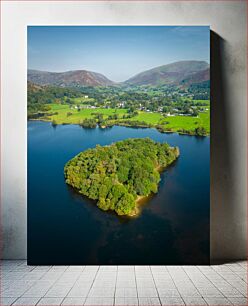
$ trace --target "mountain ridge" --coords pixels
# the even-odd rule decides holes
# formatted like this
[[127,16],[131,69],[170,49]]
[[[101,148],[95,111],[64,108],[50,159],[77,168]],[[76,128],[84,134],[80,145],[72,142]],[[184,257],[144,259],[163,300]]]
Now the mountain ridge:
[[149,69],[137,74],[125,81],[118,83],[111,80],[101,73],[84,70],[71,70],[63,72],[51,72],[32,69],[28,69],[28,80],[39,85],[54,85],[64,87],[87,86],[102,86],[125,85],[164,85],[168,84],[175,85],[189,85],[206,81],[210,79],[210,65],[205,61],[197,61],[194,60],[190,61],[179,61]]
[[[188,80],[192,79],[192,83],[201,82],[206,80],[209,76],[209,64],[205,61],[179,61],[175,62],[150,69],[137,74],[131,78],[125,81],[126,84],[139,85],[151,85],[174,84],[180,84],[184,79],[188,79]],[[203,80],[200,73],[198,80],[193,76],[201,71],[207,71],[204,76]]]
[[64,72],[53,72],[43,71],[32,69],[28,69],[28,81],[41,85],[53,85],[65,87],[68,86],[105,86],[114,85],[115,83],[102,74],[86,70],[72,70]]

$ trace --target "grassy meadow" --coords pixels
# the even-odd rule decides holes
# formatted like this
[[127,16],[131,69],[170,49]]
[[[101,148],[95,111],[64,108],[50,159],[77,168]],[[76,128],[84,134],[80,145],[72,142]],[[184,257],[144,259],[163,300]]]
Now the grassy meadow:
[[[138,115],[135,116],[129,119],[131,121],[136,121],[145,122],[151,126],[162,125],[166,129],[176,132],[182,129],[193,131],[197,127],[204,127],[209,135],[210,131],[210,103],[209,106],[202,106],[205,110],[204,112],[200,112],[197,117],[187,116],[182,116],[178,115],[165,117],[162,113],[154,112],[150,112],[138,111]],[[125,119],[122,119],[123,115],[127,114],[127,109],[118,109],[94,108],[96,109],[88,108],[84,108],[79,111],[74,108],[70,108],[70,105],[58,104],[48,104],[51,108],[50,113],[59,113],[50,116],[47,120],[56,122],[56,124],[79,124],[82,120],[86,119],[95,118],[94,114],[99,113],[103,114],[103,118],[106,119],[111,115],[118,114],[118,120],[110,120],[109,122],[118,124],[118,123]],[[199,104],[202,100],[196,100]],[[206,103],[206,99],[201,102]],[[68,112],[70,114],[68,117]]]

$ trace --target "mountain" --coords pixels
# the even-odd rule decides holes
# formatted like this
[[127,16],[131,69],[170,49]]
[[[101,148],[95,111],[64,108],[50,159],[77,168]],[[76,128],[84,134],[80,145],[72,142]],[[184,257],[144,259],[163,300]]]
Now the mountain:
[[209,80],[209,64],[204,61],[181,61],[175,62],[170,64],[157,67],[140,73],[129,79],[125,82],[126,84],[137,85],[151,85],[174,84],[185,84],[189,85],[195,83],[200,83],[204,81]]
[[28,70],[28,80],[36,84],[41,85],[54,85],[63,87],[86,86],[103,86],[114,85],[115,83],[110,80],[102,74],[85,70],[79,70],[64,72],[51,72],[35,70]]
[[[164,84],[189,85],[210,80],[209,73],[209,64],[204,61],[179,61],[151,69],[138,74],[124,82],[123,84],[138,85],[160,85]],[[63,72],[51,72],[35,70],[28,70],[28,81],[29,81],[38,85],[54,85],[64,87],[89,86],[105,86],[114,85],[118,84],[110,80],[102,74],[85,70],[79,70]]]

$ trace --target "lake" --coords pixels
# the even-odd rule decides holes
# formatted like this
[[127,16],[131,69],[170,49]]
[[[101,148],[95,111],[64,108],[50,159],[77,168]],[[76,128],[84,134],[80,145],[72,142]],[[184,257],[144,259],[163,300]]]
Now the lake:
[[[116,126],[106,129],[85,129],[75,125],[60,125],[53,128],[49,122],[29,121],[28,126],[28,264],[68,264],[72,265],[101,264],[129,264],[133,265],[172,264],[209,264],[210,240],[209,217],[210,219],[210,138],[171,134],[163,134],[154,129],[129,128]],[[158,193],[142,206],[142,212],[137,218],[119,217],[115,214],[102,211],[90,200],[78,194],[65,183],[63,171],[65,163],[81,151],[94,147],[98,144],[105,145],[128,138],[139,138],[149,137],[156,141],[167,142],[172,146],[178,146],[180,150],[180,156],[178,160],[162,173]]]

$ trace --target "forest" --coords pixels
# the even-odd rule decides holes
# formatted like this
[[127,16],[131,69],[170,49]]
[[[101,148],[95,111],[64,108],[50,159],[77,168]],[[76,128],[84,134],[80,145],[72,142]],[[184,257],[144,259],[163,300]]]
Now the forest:
[[149,138],[134,138],[117,142],[107,146],[102,146],[98,145],[94,148],[83,151],[66,163],[64,170],[65,179],[67,184],[71,186],[79,193],[95,201],[98,207],[105,211],[114,211],[119,215],[123,215],[132,216],[137,214],[138,210],[138,198],[145,197],[152,193],[157,193],[160,179],[160,171],[165,169],[169,165],[173,163],[179,156],[179,149],[176,147],[171,147],[166,143],[155,142]]

